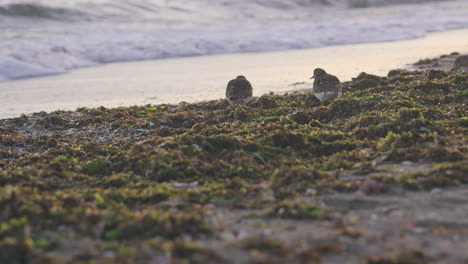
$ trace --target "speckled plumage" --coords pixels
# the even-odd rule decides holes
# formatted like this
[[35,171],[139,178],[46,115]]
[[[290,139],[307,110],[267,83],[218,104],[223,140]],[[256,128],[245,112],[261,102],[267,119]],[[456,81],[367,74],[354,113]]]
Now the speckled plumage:
[[313,90],[319,100],[325,103],[335,99],[341,97],[342,92],[341,91],[341,84],[339,80],[336,76],[326,73],[326,71],[320,68],[316,68],[314,71],[314,75],[315,76],[311,77],[315,79],[313,85]]
[[230,104],[233,105],[240,104],[244,104],[248,103],[251,99],[252,98],[253,90],[251,83],[243,76],[237,76],[236,79],[231,80],[227,85],[226,92],[226,97]]
[[455,60],[453,68],[450,70],[455,71],[463,71],[468,72],[468,55],[462,55],[464,56],[460,56]]

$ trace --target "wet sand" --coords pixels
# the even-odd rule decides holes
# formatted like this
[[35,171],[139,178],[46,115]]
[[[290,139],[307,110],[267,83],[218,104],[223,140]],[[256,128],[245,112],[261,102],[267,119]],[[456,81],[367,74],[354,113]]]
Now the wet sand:
[[315,67],[321,67],[336,75],[343,81],[347,80],[363,71],[373,74],[386,75],[389,70],[404,67],[422,58],[433,57],[455,51],[462,53],[468,52],[468,29],[431,34],[423,38],[402,41],[329,47],[316,49],[258,53],[222,55],[112,64],[90,68],[77,70],[63,75],[12,81],[0,82],[0,118],[7,118],[40,111],[73,110],[79,107],[95,107],[100,106],[113,107],[134,105],[187,102],[193,102],[223,98],[227,81],[240,74],[245,75],[253,83],[255,96],[270,92],[281,92],[311,88],[311,83],[307,81]]

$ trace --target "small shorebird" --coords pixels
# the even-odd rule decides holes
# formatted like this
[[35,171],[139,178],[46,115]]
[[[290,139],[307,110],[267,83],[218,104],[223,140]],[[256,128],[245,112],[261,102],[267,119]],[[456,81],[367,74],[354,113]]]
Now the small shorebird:
[[244,76],[241,75],[236,77],[237,78],[232,80],[227,84],[226,93],[226,97],[229,102],[231,105],[246,104],[252,99],[252,90],[253,92],[252,86],[250,83]]
[[468,72],[468,55],[462,55],[464,56],[460,56],[455,60],[453,68],[452,67],[451,71],[461,71]]
[[313,85],[313,90],[317,98],[323,103],[327,103],[337,98],[341,97],[342,94],[340,81],[336,76],[326,73],[326,71],[320,68],[316,68],[314,71],[314,76],[309,79],[315,79]]

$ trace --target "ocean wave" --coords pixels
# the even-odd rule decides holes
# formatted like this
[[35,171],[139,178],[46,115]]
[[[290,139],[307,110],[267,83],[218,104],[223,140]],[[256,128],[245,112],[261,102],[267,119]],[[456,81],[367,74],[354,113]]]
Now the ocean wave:
[[56,8],[44,6],[36,4],[29,3],[21,4],[9,4],[4,6],[0,6],[0,15],[14,17],[40,18],[43,19],[70,19],[70,18],[83,15],[83,13],[79,11],[75,10],[71,10],[64,8]]
[[[0,17],[0,30],[2,37],[0,44],[0,81],[4,80],[63,73],[73,69],[106,63],[117,62],[207,55],[225,53],[237,53],[312,48],[336,45],[399,40],[420,37],[427,33],[468,27],[468,1],[437,1],[425,4],[398,6],[396,0],[372,0],[373,5],[396,3],[390,6],[371,8],[344,8],[335,6],[349,2],[333,0],[297,0],[285,2],[281,0],[176,0],[172,1],[156,0],[135,0],[131,2],[120,0],[103,0],[91,2],[87,0],[60,0],[60,7],[55,0],[37,0],[38,10],[48,3],[47,11],[30,11],[16,14],[29,14],[26,20],[16,16]],[[82,17],[94,19],[80,19],[78,23],[49,19],[62,16],[73,17],[66,13],[81,14],[85,12]],[[0,7],[11,6],[16,0],[4,0],[8,2]],[[38,21],[30,21],[30,17],[48,18]]]
[[351,8],[361,8],[378,7],[394,5],[411,4],[425,3],[432,2],[437,2],[446,1],[444,0],[347,0],[347,6]]
[[[60,1],[50,0],[37,0],[33,2],[28,0],[3,0],[0,4],[0,15],[19,19],[24,18],[30,18],[75,21],[79,22],[86,21],[103,22],[128,21],[164,22],[177,24],[183,21],[189,22],[195,20],[195,24],[202,17],[209,18],[204,22],[213,22],[221,16],[226,16],[227,19],[265,20],[284,19],[290,19],[310,15],[310,11],[322,7],[339,9],[346,8],[367,8],[396,5],[444,1],[442,0],[292,0],[288,1],[280,0],[199,0],[195,1],[181,0],[166,1],[162,0],[135,0],[131,1],[117,0],[101,0],[97,1],[79,0],[64,0]],[[182,18],[185,14],[187,18]]]

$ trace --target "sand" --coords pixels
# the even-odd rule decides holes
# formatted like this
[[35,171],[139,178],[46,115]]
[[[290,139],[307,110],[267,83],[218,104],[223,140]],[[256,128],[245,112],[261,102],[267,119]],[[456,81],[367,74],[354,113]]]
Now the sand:
[[315,49],[243,54],[234,54],[112,64],[91,68],[81,69],[62,75],[13,81],[0,82],[0,118],[7,118],[40,111],[73,110],[79,107],[95,107],[100,106],[113,107],[135,105],[188,102],[193,102],[223,98],[227,81],[240,74],[244,75],[253,83],[255,96],[270,92],[281,92],[311,88],[311,82],[307,82],[315,67],[321,67],[336,75],[343,81],[347,80],[363,71],[374,74],[385,75],[392,69],[405,67],[421,58],[432,57],[456,51],[462,53],[468,52],[468,29],[431,34],[423,38],[393,42],[338,46]]

